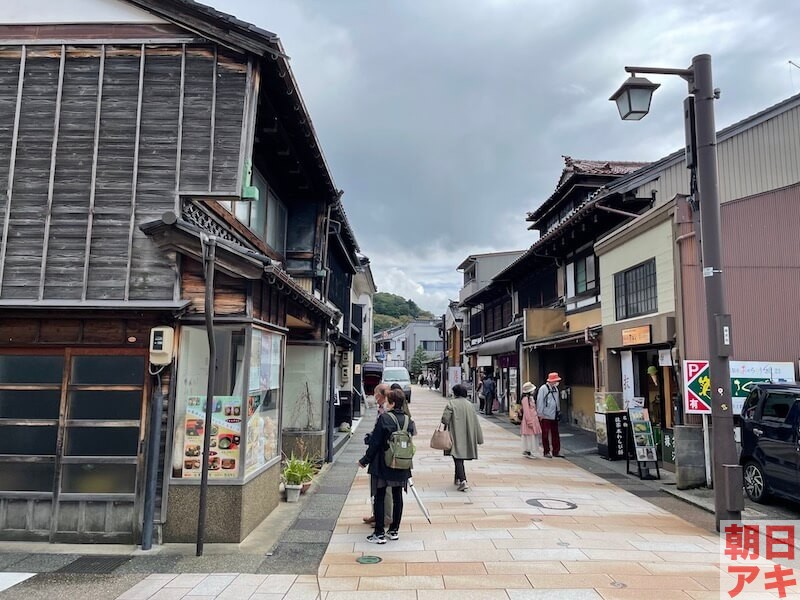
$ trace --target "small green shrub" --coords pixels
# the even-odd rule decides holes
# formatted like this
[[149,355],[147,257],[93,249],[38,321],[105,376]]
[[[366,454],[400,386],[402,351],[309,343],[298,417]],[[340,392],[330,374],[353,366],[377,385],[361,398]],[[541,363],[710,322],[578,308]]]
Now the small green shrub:
[[285,484],[292,485],[301,485],[312,480],[313,476],[317,473],[318,469],[317,465],[307,458],[299,458],[292,454],[286,461],[282,473],[282,477]]

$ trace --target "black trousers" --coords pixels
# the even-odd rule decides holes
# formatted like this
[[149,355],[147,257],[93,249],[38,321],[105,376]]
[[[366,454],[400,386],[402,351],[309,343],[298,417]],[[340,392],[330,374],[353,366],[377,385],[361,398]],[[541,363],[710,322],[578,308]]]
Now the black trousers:
[[[391,487],[393,506],[393,516],[390,530],[399,531],[403,510],[403,488],[399,486],[395,487]],[[384,492],[385,488],[378,488],[378,492],[375,497],[374,509],[376,514],[374,534],[380,535],[385,533],[385,529],[384,520],[376,516],[384,514],[385,509],[385,502],[386,494]]]
[[453,457],[454,464],[455,468],[455,479],[459,481],[466,481],[465,467],[464,460],[465,459],[461,459]]

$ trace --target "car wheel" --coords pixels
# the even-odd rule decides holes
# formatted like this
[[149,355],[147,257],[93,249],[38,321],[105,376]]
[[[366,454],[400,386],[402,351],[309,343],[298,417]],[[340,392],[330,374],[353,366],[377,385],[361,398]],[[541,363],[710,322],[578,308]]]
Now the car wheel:
[[756,461],[748,461],[744,468],[744,487],[748,497],[755,502],[762,503],[766,500],[768,494],[764,472],[761,466]]

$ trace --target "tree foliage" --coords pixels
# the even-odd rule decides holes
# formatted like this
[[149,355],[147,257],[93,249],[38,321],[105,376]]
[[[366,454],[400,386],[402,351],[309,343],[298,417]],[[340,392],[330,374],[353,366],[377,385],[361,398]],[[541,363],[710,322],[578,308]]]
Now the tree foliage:
[[373,305],[375,313],[396,318],[405,317],[409,317],[409,320],[417,319],[434,318],[431,313],[420,308],[413,300],[404,298],[395,294],[379,292],[373,295]]
[[427,358],[427,354],[420,343],[417,347],[411,360],[410,368],[412,379],[417,378],[424,369],[424,364]]

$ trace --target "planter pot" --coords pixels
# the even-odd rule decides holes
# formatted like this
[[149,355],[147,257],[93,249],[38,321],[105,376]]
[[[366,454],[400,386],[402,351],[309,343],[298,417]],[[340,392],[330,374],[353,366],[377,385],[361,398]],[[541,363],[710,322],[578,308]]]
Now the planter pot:
[[301,491],[302,487],[301,485],[290,485],[285,485],[286,495],[286,502],[297,502]]
[[304,482],[301,487],[301,494],[305,494],[307,491],[311,486],[312,482],[308,481],[309,482]]

